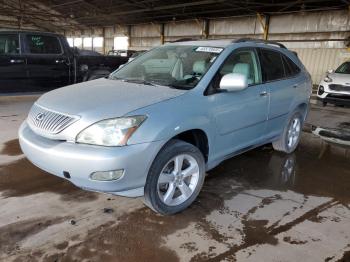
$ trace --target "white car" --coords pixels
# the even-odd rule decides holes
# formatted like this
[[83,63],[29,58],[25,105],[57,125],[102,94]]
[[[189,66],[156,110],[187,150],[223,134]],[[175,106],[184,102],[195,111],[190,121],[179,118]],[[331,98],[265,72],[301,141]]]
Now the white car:
[[317,95],[318,100],[321,105],[325,106],[329,103],[336,105],[350,105],[350,60],[342,64],[334,71],[332,70],[328,71],[327,75],[321,82],[318,88]]

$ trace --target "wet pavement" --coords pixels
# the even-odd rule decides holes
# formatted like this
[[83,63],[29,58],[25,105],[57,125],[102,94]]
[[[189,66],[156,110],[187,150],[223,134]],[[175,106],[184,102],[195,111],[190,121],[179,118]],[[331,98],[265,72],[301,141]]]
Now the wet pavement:
[[[22,155],[15,134],[12,138],[9,129],[0,149],[0,205],[0,261],[186,261],[350,261],[350,148],[327,142],[311,133],[304,132],[299,146],[295,153],[288,155],[277,153],[269,146],[261,147],[226,161],[208,173],[203,189],[195,203],[185,211],[177,215],[165,217],[156,214],[144,206],[141,199],[132,199],[84,191],[63,180],[41,171],[26,160]],[[339,118],[334,113],[332,121],[339,120],[328,127],[347,129],[350,117],[346,123],[346,114]],[[310,124],[320,124],[322,117],[311,115],[316,120]],[[17,116],[10,117],[18,120],[25,115],[19,112]]]

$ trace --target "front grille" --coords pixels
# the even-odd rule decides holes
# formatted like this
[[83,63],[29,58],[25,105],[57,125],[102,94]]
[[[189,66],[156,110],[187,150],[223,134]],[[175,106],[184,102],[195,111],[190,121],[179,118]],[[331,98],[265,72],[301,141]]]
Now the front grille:
[[329,94],[328,93],[327,98],[331,98],[344,99],[349,99],[350,101],[350,95],[343,94],[339,94],[333,93],[335,94]]
[[350,86],[343,85],[337,84],[330,84],[329,87],[330,90],[337,91],[349,91],[350,93]]
[[52,134],[56,134],[60,132],[66,128],[78,119],[78,117],[72,116],[65,114],[52,111],[44,108],[36,104],[34,104],[31,109],[28,116],[28,124],[35,129],[37,129],[42,132]]

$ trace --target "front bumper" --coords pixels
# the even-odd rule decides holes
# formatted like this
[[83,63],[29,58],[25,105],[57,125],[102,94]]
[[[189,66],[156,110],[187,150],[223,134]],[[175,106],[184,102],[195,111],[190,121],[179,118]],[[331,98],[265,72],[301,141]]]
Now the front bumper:
[[[19,141],[23,152],[32,163],[47,172],[66,179],[62,173],[69,172],[70,176],[68,180],[77,186],[87,190],[110,193],[126,196],[134,197],[143,195],[143,189],[145,184],[148,171],[154,159],[164,143],[163,141],[157,141],[149,143],[138,144],[121,147],[107,147],[79,144],[63,141],[53,140],[45,138],[34,133],[24,121],[19,130]],[[120,179],[112,181],[96,181],[90,179],[91,172],[117,170],[119,169],[124,169],[124,174]]]
[[328,103],[336,105],[341,105],[350,106],[350,95],[337,94],[333,94],[329,93],[323,97],[318,96],[317,98],[319,101]]

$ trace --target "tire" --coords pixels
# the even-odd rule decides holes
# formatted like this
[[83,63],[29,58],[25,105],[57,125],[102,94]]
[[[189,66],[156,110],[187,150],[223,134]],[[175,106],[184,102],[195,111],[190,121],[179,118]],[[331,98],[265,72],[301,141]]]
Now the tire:
[[319,100],[318,100],[316,104],[319,106],[326,107],[327,106],[327,102]]
[[[274,150],[286,153],[290,153],[294,152],[300,140],[303,123],[303,118],[302,114],[298,111],[293,114],[292,115],[288,121],[279,140],[275,141],[272,143]],[[297,123],[294,121],[298,121],[298,126],[300,127],[293,129],[295,128],[291,126]],[[292,139],[293,139],[291,143],[290,142],[291,137],[288,135],[292,133]]]
[[[203,156],[199,149],[191,144],[187,143],[183,141],[175,139],[170,141],[163,147],[154,160],[148,174],[146,181],[145,188],[144,203],[154,211],[163,215],[171,215],[182,211],[192,204],[198,195],[203,185],[205,176],[205,161]],[[181,165],[177,165],[174,163],[182,163]],[[176,169],[180,170],[177,173]]]

